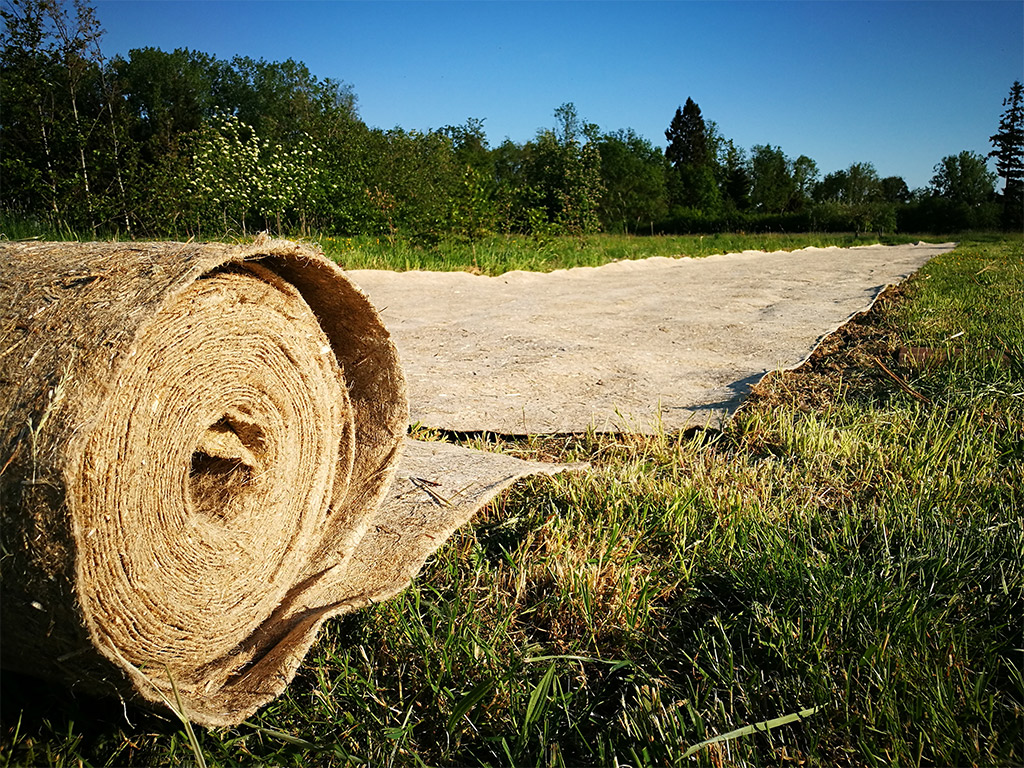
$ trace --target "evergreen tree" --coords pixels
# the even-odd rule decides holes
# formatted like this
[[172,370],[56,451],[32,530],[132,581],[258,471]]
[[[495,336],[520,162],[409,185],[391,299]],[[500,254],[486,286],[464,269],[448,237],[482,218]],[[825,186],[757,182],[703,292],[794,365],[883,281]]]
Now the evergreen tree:
[[692,99],[688,98],[684,106],[678,109],[665,133],[668,144],[665,155],[670,164],[669,187],[670,202],[676,205],[694,208],[706,212],[716,212],[720,207],[721,199],[715,176],[715,154],[700,108]]
[[1006,228],[1020,230],[1024,224],[1024,88],[1020,81],[1015,81],[1011,87],[1009,96],[1002,102],[1006,109],[1001,118],[998,132],[989,138],[995,148],[988,156],[996,158],[996,171],[1005,181],[1003,193],[1003,223]]
[[670,163],[676,167],[698,165],[705,163],[709,156],[705,126],[699,106],[689,97],[683,107],[677,109],[669,128],[665,133],[668,144],[665,154]]

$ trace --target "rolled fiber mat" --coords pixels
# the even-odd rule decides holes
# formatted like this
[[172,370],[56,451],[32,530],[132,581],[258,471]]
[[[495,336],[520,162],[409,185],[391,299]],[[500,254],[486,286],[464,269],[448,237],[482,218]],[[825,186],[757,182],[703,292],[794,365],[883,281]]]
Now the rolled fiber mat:
[[805,249],[792,252],[747,252],[698,258],[653,258],[545,273],[510,272],[495,278],[464,273],[353,271],[348,273],[377,306],[398,347],[408,381],[411,418],[426,425],[460,431],[489,431],[505,434],[632,430],[646,432],[721,425],[741,404],[753,385],[769,372],[799,366],[823,338],[871,305],[885,286],[901,282],[929,259],[953,248],[954,244]]
[[395,349],[375,309],[334,264],[305,246],[264,239],[244,246],[168,243],[48,243],[0,245],[0,601],[3,666],[68,683],[72,688],[172,706],[197,723],[214,726],[238,723],[284,690],[326,619],[397,594],[453,530],[516,477],[560,468],[442,444],[408,441],[405,382]]

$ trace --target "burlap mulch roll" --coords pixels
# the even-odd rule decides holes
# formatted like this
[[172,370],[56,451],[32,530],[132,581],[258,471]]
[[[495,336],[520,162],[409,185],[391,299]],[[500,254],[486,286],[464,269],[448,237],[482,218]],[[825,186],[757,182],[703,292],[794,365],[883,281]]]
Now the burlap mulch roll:
[[478,489],[454,505],[430,490],[428,474],[460,463],[447,449],[414,449],[416,469],[398,475],[408,486],[392,488],[407,425],[405,385],[394,347],[372,306],[333,264],[306,246],[264,239],[249,245],[158,243],[21,243],[0,245],[0,500],[2,504],[2,659],[4,666],[67,682],[86,691],[136,696],[156,705],[169,702],[205,726],[236,724],[284,690],[325,619],[398,592],[443,539],[510,479],[533,470],[517,466],[475,475]]

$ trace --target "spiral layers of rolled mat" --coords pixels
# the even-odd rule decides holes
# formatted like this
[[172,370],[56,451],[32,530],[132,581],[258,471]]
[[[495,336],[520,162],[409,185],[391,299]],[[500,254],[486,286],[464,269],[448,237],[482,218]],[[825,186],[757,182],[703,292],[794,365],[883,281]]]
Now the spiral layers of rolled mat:
[[[27,243],[0,245],[0,501],[2,505],[2,652],[4,665],[96,692],[112,692],[174,707],[201,725],[237,724],[285,688],[324,620],[404,586],[427,551],[389,550],[384,582],[374,583],[374,551],[364,546],[388,512],[382,502],[395,474],[407,424],[405,384],[394,348],[374,308],[336,266],[306,246],[264,239],[250,245],[155,243]],[[394,584],[395,556],[410,558],[401,585]],[[353,562],[362,581],[353,584]]]

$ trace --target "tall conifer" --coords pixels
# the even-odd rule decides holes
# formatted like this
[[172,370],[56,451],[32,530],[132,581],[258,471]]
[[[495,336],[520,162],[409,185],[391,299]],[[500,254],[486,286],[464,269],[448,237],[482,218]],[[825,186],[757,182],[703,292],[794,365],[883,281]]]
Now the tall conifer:
[[699,106],[689,97],[684,106],[678,109],[665,133],[668,143],[665,154],[671,165],[669,184],[671,203],[712,213],[720,206],[721,198],[715,179],[714,168],[715,160],[714,153],[708,138],[708,132]]
[[1020,81],[1015,81],[1011,87],[1010,94],[1003,102],[1005,109],[1000,121],[998,133],[990,137],[990,142],[996,147],[988,156],[996,158],[996,167],[998,174],[1006,180],[1003,192],[1003,223],[1006,228],[1020,230],[1024,224],[1024,88]]

